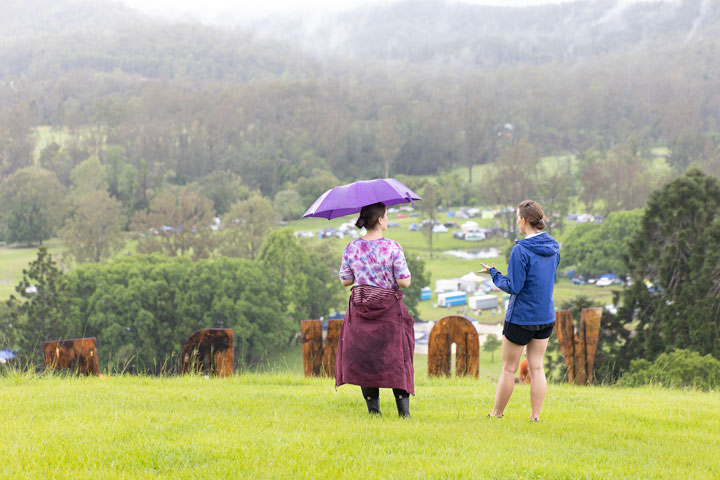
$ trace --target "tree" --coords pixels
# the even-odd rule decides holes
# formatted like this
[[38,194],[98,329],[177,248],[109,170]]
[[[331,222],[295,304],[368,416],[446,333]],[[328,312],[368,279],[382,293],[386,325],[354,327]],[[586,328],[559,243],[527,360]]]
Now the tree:
[[310,295],[306,302],[306,310],[308,314],[308,318],[317,319],[323,316],[327,317],[331,309],[340,309],[347,305],[347,295],[338,278],[340,259],[337,254],[339,238],[323,239],[316,239],[300,242],[309,255],[310,265],[308,272],[308,292],[323,292],[322,295]]
[[18,297],[12,294],[7,302],[13,321],[17,344],[21,353],[38,361],[39,346],[45,341],[65,338],[68,332],[67,325],[68,310],[65,292],[66,279],[45,246],[41,245],[38,250],[37,258],[29,264],[28,268],[23,270],[22,279],[15,288]]
[[117,200],[113,198],[105,191],[98,190],[73,197],[71,201],[71,216],[59,233],[68,255],[74,258],[78,263],[103,261],[122,248],[125,243],[122,230],[126,220],[123,214],[122,204]]
[[437,190],[436,190],[439,202],[445,207],[448,208],[455,206],[461,206],[466,205],[470,195],[469,188],[471,184],[463,182],[458,173],[452,172],[436,176]]
[[311,288],[312,283],[309,277],[313,275],[310,258],[305,250],[299,243],[290,229],[280,229],[269,234],[259,253],[258,260],[266,274],[271,280],[274,293],[279,300],[285,314],[297,322],[311,318],[311,305],[313,297],[325,295],[323,291],[315,291]]
[[502,344],[495,334],[488,334],[484,343],[483,344],[483,351],[491,353],[491,362],[494,362],[494,353]]
[[569,158],[562,168],[559,164],[553,169],[548,169],[539,174],[535,187],[537,199],[542,205],[548,220],[547,231],[551,236],[554,230],[561,230],[563,227],[563,221],[569,212],[570,198],[574,193],[574,182],[571,171]]
[[651,187],[650,179],[646,162],[636,151],[631,141],[615,146],[604,155],[597,152],[588,153],[581,163],[580,180],[582,193],[581,197],[590,211],[594,211],[596,201],[602,201],[602,212],[606,215],[617,210],[627,210],[640,207],[644,204]]
[[71,180],[71,173],[76,165],[75,160],[68,149],[62,147],[58,144],[53,142],[42,150],[39,157],[39,166],[54,173],[58,180],[65,186],[70,186]]
[[429,285],[430,281],[429,277],[425,270],[425,264],[419,257],[407,252],[405,255],[406,261],[411,274],[411,286],[403,291],[403,302],[406,306],[411,316],[415,317],[419,316],[419,311],[418,306],[421,296],[421,289]]
[[561,260],[561,266],[574,266],[579,273],[585,275],[599,275],[610,272],[623,276],[629,273],[627,265],[628,249],[628,243],[640,228],[643,215],[643,211],[638,209],[629,211],[619,211],[611,213],[602,225],[591,223],[580,224],[569,234],[563,245]]
[[19,170],[8,177],[0,185],[0,205],[2,205],[2,236],[5,242],[29,244],[40,243],[50,238],[55,232],[56,228],[62,225],[65,213],[65,189],[50,171],[33,168]]
[[513,232],[513,241],[515,234],[515,205],[524,200],[530,198],[534,188],[534,183],[537,167],[537,154],[533,145],[522,139],[516,144],[504,150],[501,154],[499,160],[495,163],[495,167],[487,177],[486,188],[493,202],[502,205],[512,205],[514,208],[507,209],[505,215],[508,231]]
[[105,154],[106,167],[106,179],[109,191],[111,195],[121,201],[125,208],[126,215],[130,218],[135,212],[137,203],[136,198],[136,193],[140,187],[138,171],[128,163],[126,153],[122,147],[116,146],[111,146]]
[[77,165],[72,171],[70,175],[72,185],[71,192],[74,195],[81,195],[97,191],[107,191],[108,187],[106,177],[106,167],[101,164],[97,157],[92,157]]
[[271,202],[259,194],[255,195],[246,200],[235,203],[230,209],[223,222],[222,241],[221,251],[223,255],[246,258],[255,259],[269,231],[277,225],[278,215]]
[[380,109],[380,117],[375,125],[375,134],[377,141],[377,149],[383,163],[385,178],[389,178],[391,165],[400,153],[402,142],[399,134],[398,121],[397,117],[390,106],[385,106]]
[[212,228],[214,221],[214,213],[211,201],[189,187],[169,187],[164,190],[152,201],[148,211],[140,210],[134,215],[131,225],[131,230],[141,235],[137,250],[142,253],[161,252],[169,256],[183,256],[190,253],[193,259],[206,258],[213,251],[215,244]]
[[0,137],[0,178],[21,169],[32,166],[34,146],[34,140],[31,134],[33,122],[29,105],[22,103],[12,106],[7,106],[0,101]]
[[302,196],[304,206],[309,207],[317,198],[328,190],[340,184],[340,182],[335,175],[328,171],[314,168],[309,176],[304,176],[299,178],[294,189]]
[[212,172],[199,180],[200,191],[203,195],[210,199],[213,203],[216,214],[221,216],[227,213],[232,205],[239,201],[246,200],[250,197],[252,193],[249,188],[242,183],[242,179],[237,175],[228,171],[218,170]]
[[643,215],[641,227],[630,242],[628,259],[633,285],[624,292],[622,306],[618,313],[626,324],[634,323],[634,335],[627,346],[633,356],[651,360],[661,353],[678,348],[685,348],[720,358],[720,312],[717,301],[720,290],[720,217],[717,213],[720,206],[720,181],[692,168],[684,175],[672,181],[651,194]]
[[310,205],[305,205],[301,196],[296,190],[290,189],[279,191],[274,198],[274,205],[276,210],[284,220],[292,220],[301,218],[304,213]]
[[423,224],[421,228],[429,247],[429,257],[431,261],[433,258],[433,226],[434,226],[438,203],[435,186],[431,183],[425,185],[423,191],[421,209],[427,217],[427,221],[423,221]]

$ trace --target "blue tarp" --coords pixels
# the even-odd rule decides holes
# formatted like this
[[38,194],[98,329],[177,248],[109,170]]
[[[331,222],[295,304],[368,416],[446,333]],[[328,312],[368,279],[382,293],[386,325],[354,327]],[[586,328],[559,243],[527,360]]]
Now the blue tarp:
[[16,357],[16,354],[11,351],[7,350],[0,350],[0,359],[7,360],[11,359]]

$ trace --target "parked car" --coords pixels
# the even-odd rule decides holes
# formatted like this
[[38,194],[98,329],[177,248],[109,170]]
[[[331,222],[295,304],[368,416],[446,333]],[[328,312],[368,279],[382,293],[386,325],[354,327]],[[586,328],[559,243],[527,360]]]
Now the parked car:
[[603,277],[599,279],[598,279],[595,285],[599,287],[606,287],[611,285],[615,283],[615,279],[608,277]]
[[585,280],[579,277],[574,277],[571,279],[571,283],[575,285],[583,285],[587,283]]
[[453,237],[457,239],[464,240],[465,238],[466,233],[462,231],[458,231],[453,233]]
[[470,232],[465,235],[464,240],[469,241],[480,241],[485,240],[485,236],[483,233],[477,232]]

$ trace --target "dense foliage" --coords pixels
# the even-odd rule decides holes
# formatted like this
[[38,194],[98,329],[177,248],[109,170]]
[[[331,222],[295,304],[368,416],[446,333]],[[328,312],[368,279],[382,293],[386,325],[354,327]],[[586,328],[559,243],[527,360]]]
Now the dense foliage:
[[720,312],[718,301],[720,293],[720,217],[717,213],[720,206],[720,183],[716,178],[707,176],[698,170],[693,170],[674,180],[652,194],[645,209],[640,229],[629,243],[629,268],[633,284],[624,294],[622,307],[619,312],[624,322],[633,325],[634,334],[629,341],[627,350],[637,357],[652,359],[661,353],[684,348],[720,358]]
[[561,259],[561,266],[574,266],[577,272],[582,275],[599,275],[607,273],[615,273],[624,277],[628,272],[627,262],[628,248],[627,242],[633,238],[640,226],[643,215],[642,210],[612,212],[602,224],[592,223],[580,224],[571,232],[563,243]]
[[673,388],[689,387],[704,390],[714,390],[720,388],[720,361],[709,354],[702,356],[695,351],[684,349],[678,349],[661,354],[652,362],[645,359],[636,359],[631,362],[629,370],[618,380],[618,386],[640,386],[652,384]]

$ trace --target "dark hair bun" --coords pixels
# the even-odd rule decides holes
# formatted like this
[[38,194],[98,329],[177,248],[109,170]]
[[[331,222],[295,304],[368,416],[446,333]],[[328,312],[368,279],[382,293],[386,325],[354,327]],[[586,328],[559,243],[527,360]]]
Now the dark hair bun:
[[363,228],[365,225],[365,220],[361,215],[357,220],[355,224],[355,226],[359,229]]
[[537,225],[534,227],[537,228],[539,230],[544,230],[546,226],[545,220],[544,218],[540,218],[542,219],[538,220]]

